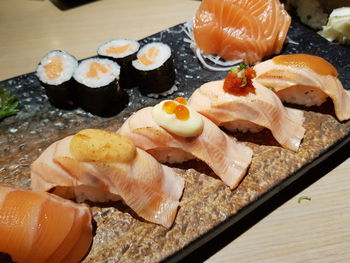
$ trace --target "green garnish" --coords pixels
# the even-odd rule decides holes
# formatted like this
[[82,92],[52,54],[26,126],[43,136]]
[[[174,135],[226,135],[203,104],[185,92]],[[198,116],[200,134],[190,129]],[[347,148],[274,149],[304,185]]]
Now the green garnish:
[[245,70],[246,69],[250,67],[242,63],[240,63],[239,66],[235,66],[231,68],[231,72],[237,74],[241,71]]
[[247,85],[247,78],[245,76],[245,70],[249,67],[244,64],[241,63],[239,66],[232,67],[231,70],[232,73],[237,74],[238,77],[242,79],[242,83],[241,83],[240,87],[245,87],[243,86]]
[[248,66],[242,63],[240,63],[239,68],[241,70],[247,69],[248,67]]
[[243,75],[242,82],[241,86],[243,86],[247,85],[247,78],[244,76]]
[[306,200],[311,201],[311,197],[306,196],[302,196],[298,198],[298,202],[299,204],[302,200]]
[[237,67],[233,67],[231,68],[231,72],[235,74],[238,74],[240,70],[238,66]]
[[274,92],[276,92],[274,88],[272,87],[266,87],[269,89]]
[[19,103],[15,97],[11,95],[8,91],[5,90],[3,86],[0,86],[0,120],[1,120],[6,117],[16,114],[19,110],[18,111],[17,107],[19,104]]

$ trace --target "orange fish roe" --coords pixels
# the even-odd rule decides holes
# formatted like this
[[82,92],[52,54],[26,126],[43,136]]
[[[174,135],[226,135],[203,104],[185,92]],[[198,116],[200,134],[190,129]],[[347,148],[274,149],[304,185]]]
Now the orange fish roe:
[[[163,104],[162,108],[169,114],[173,114],[175,113],[177,119],[181,120],[185,120],[189,119],[189,111],[187,107],[185,105],[181,104],[180,105],[176,103],[173,101],[167,101]],[[186,103],[187,103],[186,99],[182,98]],[[180,103],[177,99],[179,98],[176,98],[175,100]]]
[[235,68],[228,73],[224,81],[224,85],[223,87],[224,91],[233,95],[238,96],[245,96],[251,93],[255,94],[255,89],[252,83],[252,79],[256,77],[256,73],[254,69],[250,68],[246,68],[246,67],[242,65],[238,68]]
[[163,104],[163,108],[162,106],[163,110],[164,110],[169,114],[173,114],[175,111],[175,109],[177,105],[175,102],[171,101],[167,101]]
[[107,54],[120,54],[125,52],[130,49],[131,45],[132,44],[125,44],[127,45],[117,46],[110,46],[106,51]]
[[154,63],[155,58],[158,56],[159,50],[158,48],[153,46],[148,49],[147,52],[138,58],[141,63],[146,66],[148,66]]
[[182,105],[177,105],[175,109],[175,114],[177,118],[177,119],[181,120],[185,121],[183,120],[188,120],[189,118],[189,112],[188,108],[184,105],[180,104]]
[[51,62],[44,66],[46,75],[48,79],[54,79],[59,77],[63,70],[63,65],[61,57],[57,56],[56,56],[51,59]]
[[105,66],[97,62],[91,62],[89,70],[86,75],[89,78],[99,78],[98,74],[98,70],[99,71],[103,73],[107,73],[108,72],[108,68]]
[[174,99],[174,101],[178,101],[177,102],[182,104],[187,105],[187,100],[185,98],[181,97],[178,97]]

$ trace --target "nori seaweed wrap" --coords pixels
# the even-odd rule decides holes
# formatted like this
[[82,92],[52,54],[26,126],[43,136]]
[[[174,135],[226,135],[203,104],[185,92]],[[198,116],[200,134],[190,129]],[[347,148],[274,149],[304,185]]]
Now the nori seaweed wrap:
[[77,107],[77,92],[74,81],[72,77],[78,65],[78,63],[75,57],[64,51],[54,50],[45,55],[37,67],[36,74],[41,84],[45,89],[50,103],[55,107],[63,109],[73,109]]
[[127,105],[128,99],[127,95],[120,87],[118,81],[120,72],[120,68],[118,64],[108,59],[93,58],[85,60],[80,63],[74,75],[74,78],[77,83],[79,105],[85,110],[95,115],[103,117],[109,117],[117,114]]

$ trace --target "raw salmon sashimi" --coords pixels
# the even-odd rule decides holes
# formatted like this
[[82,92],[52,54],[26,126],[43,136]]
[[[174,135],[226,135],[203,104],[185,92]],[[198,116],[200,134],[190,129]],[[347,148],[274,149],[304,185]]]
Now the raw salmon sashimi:
[[341,121],[350,119],[350,91],[344,89],[338,77],[338,73],[335,67],[323,58],[316,56],[305,54],[290,54],[277,56],[271,59],[258,64],[254,67],[257,75],[256,80],[267,87],[273,88],[282,101],[308,106],[317,105],[321,105],[329,96],[332,100],[337,118]]
[[85,205],[76,204],[68,200],[43,192],[33,192],[25,190],[20,190],[0,185],[0,251],[9,254],[14,262],[25,263],[38,263],[79,262],[87,254],[92,242],[92,218],[89,208]]
[[[172,101],[164,101],[154,107],[147,107],[138,111],[128,118],[118,132],[133,141],[135,145],[145,150],[153,155],[161,162],[174,163],[180,163],[184,161],[196,158],[207,164],[221,180],[231,188],[235,188],[244,176],[251,161],[252,155],[252,150],[243,144],[237,142],[235,138],[231,138],[219,129],[216,125],[206,118],[197,113],[198,116],[197,121],[203,125],[198,129],[196,129],[196,135],[192,134],[181,134],[188,130],[188,126],[181,127],[181,121],[187,119],[189,115],[195,115],[191,110],[186,107],[179,106],[174,109],[179,122],[177,123],[173,120],[171,110]],[[166,109],[169,114],[169,125],[176,124],[173,131],[162,127],[157,123],[154,117],[154,109],[160,105],[166,106],[170,103]],[[175,111],[179,108],[178,112]]]
[[79,201],[89,200],[100,202],[111,200],[122,200],[141,217],[151,222],[159,224],[170,228],[175,218],[184,186],[184,179],[175,173],[173,169],[161,164],[149,154],[142,150],[135,147],[134,143],[115,133],[101,130],[89,129],[81,131],[75,135],[67,137],[50,145],[31,166],[31,188],[36,191],[48,191],[52,189],[52,193],[68,198],[75,198]]
[[193,31],[194,39],[198,48],[206,54],[215,54],[226,60],[237,60],[241,59],[246,64],[254,64],[271,55],[280,53],[288,31],[291,21],[289,14],[285,11],[283,5],[277,0],[203,0],[199,8],[196,13],[193,24]]
[[214,122],[219,126],[223,126],[230,130],[236,130],[258,132],[264,127],[269,129],[274,137],[282,147],[295,151],[298,149],[305,132],[305,130],[302,125],[304,120],[303,112],[299,110],[284,107],[276,94],[253,79],[252,84],[255,89],[255,93],[250,93],[244,96],[237,96],[224,91],[224,80],[219,80],[206,83],[196,90],[189,99],[189,105],[194,109]]

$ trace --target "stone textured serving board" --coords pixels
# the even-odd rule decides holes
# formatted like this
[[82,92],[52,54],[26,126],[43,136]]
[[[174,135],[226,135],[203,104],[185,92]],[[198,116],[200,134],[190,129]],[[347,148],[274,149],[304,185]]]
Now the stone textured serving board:
[[[208,168],[200,162],[192,161],[175,168],[186,180],[185,188],[176,220],[172,228],[168,229],[145,221],[137,217],[131,210],[120,203],[91,204],[96,231],[91,250],[83,262],[143,262],[176,261],[251,211],[282,188],[301,176],[310,168],[350,141],[350,121],[340,123],[334,116],[333,105],[329,101],[322,106],[304,110],[306,134],[299,150],[295,153],[280,147],[267,129],[255,135],[249,134],[232,134],[254,149],[253,160],[247,175],[237,189],[232,191],[216,178]],[[159,100],[142,96],[136,88],[127,91],[129,95],[129,104],[121,113],[111,118],[101,118],[87,113],[80,109],[66,111],[53,108],[48,102],[44,90],[40,85],[34,74],[30,73],[7,80],[1,83],[20,100],[20,112],[15,116],[7,118],[0,123],[0,183],[29,190],[30,180],[29,166],[45,148],[55,141],[84,128],[100,128],[115,130],[134,112],[143,107],[156,104]],[[223,78],[226,73],[213,72],[202,68],[189,46],[184,40],[183,25],[179,25],[142,40],[142,44],[154,41],[159,41],[169,44],[172,48],[176,67],[178,91],[169,97],[182,96],[188,98],[196,88],[208,81]],[[350,89],[350,51],[339,45],[331,44],[297,22],[293,22],[288,34],[288,40],[283,53],[308,53],[323,57],[335,65],[339,72],[339,77],[346,89]]]

